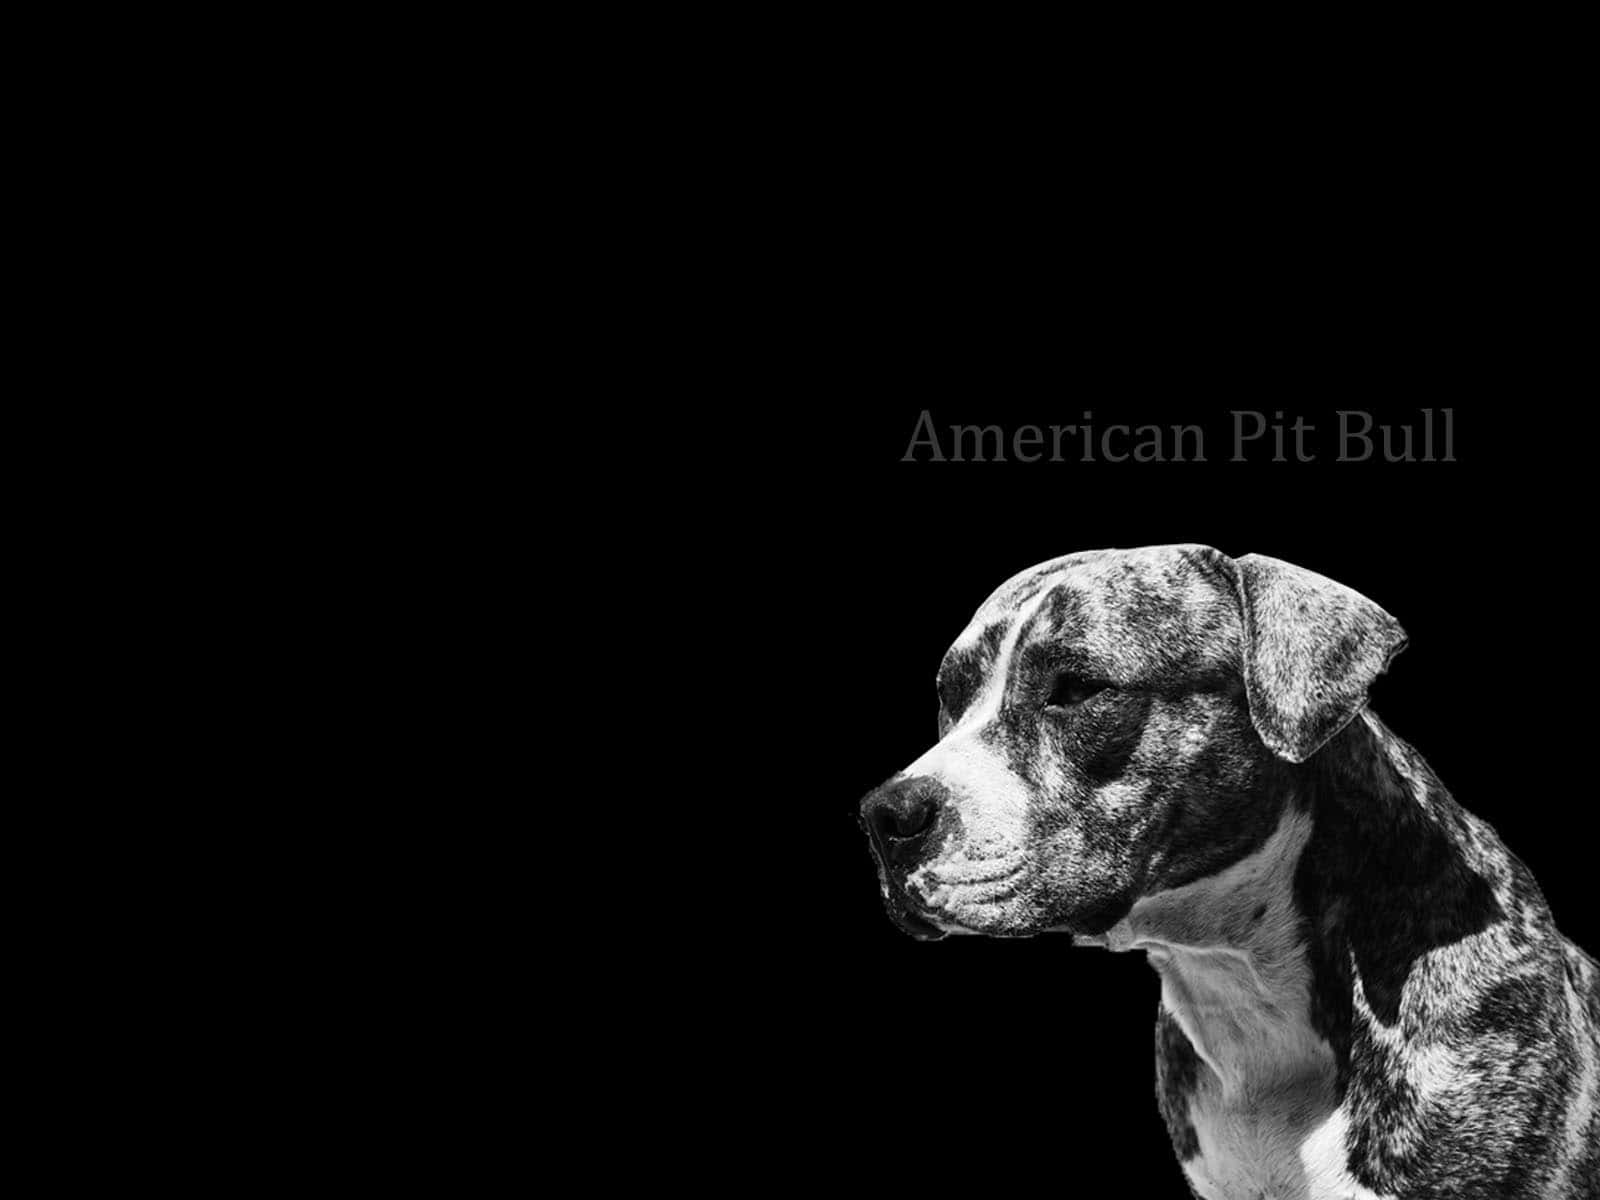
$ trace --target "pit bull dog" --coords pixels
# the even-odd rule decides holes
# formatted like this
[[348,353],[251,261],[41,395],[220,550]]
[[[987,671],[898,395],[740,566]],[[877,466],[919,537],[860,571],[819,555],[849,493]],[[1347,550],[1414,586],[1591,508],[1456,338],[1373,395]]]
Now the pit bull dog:
[[892,919],[911,935],[1072,933],[1078,942],[1147,953],[1162,982],[1155,1036],[1157,1099],[1190,1189],[1205,1200],[1590,1200],[1600,1196],[1600,966],[1558,932],[1534,879],[1485,823],[1459,807],[1419,755],[1366,708],[1369,687],[1407,640],[1398,623],[1372,601],[1333,581],[1276,559],[1184,545],[1071,554],[1016,575],[984,603],[939,667],[939,742],[859,805]]

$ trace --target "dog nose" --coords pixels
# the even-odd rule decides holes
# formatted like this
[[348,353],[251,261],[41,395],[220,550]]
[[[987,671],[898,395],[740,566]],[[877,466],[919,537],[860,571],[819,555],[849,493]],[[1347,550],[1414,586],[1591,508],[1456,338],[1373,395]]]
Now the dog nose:
[[901,865],[912,861],[935,827],[947,795],[942,785],[930,777],[914,776],[890,781],[867,795],[861,803],[861,819],[876,850],[885,863]]

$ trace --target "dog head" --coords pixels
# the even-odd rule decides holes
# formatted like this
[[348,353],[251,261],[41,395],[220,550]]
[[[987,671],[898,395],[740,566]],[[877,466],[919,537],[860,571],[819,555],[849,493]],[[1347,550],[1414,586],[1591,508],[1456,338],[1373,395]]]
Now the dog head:
[[1371,683],[1406,642],[1398,623],[1372,602],[1337,583],[1281,561],[1254,555],[1234,560],[1208,547],[1187,545],[1070,554],[1016,575],[988,598],[945,656],[938,675],[940,741],[861,803],[860,815],[874,851],[889,912],[906,931],[926,939],[957,931],[1017,937],[1055,929],[1096,936],[1117,923],[1137,899],[1219,872],[1260,845],[1278,823],[1287,765],[1305,761],[1361,711]]

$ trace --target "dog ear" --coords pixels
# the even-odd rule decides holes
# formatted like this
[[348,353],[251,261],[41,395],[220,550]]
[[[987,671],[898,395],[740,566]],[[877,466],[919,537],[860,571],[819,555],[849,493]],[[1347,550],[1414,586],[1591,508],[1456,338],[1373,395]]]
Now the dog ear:
[[1270,557],[1249,555],[1231,561],[1243,619],[1242,669],[1252,722],[1265,744],[1278,755],[1292,762],[1303,762],[1358,715],[1366,703],[1369,687],[1407,642],[1406,633],[1392,616],[1361,594],[1321,575]]

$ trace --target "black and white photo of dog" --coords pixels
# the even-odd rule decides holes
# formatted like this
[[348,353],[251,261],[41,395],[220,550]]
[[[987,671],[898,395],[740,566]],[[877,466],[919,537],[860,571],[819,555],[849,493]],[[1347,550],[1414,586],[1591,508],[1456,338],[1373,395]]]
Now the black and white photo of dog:
[[1070,934],[1078,944],[1146,952],[1162,983],[1155,1033],[1157,1101],[1193,1194],[1211,1200],[1435,1200],[1478,1197],[1580,1200],[1600,1193],[1600,967],[1560,934],[1534,879],[1487,825],[1457,804],[1418,754],[1366,708],[1369,687],[1407,642],[1398,622],[1362,594],[1278,559],[1186,545],[1071,554],[1015,575],[985,602],[946,654],[938,674],[939,741],[859,804],[890,916],[911,936]]

